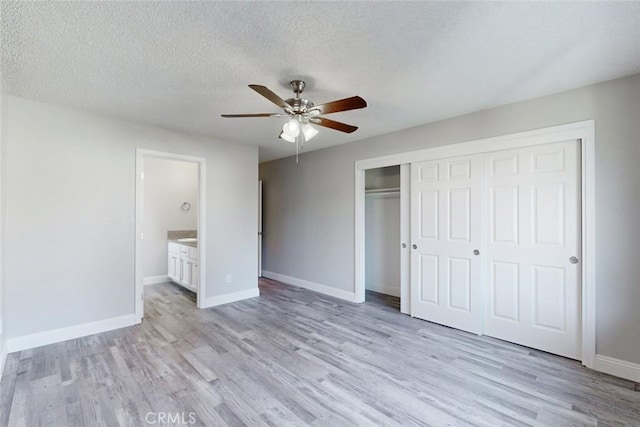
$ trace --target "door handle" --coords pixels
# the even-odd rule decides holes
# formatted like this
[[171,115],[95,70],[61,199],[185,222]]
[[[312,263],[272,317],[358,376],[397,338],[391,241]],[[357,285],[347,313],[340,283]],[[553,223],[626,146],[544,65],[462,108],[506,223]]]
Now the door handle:
[[476,248],[473,252],[474,255],[478,256],[480,253],[481,252],[477,249]]
[[579,260],[577,257],[573,256],[569,258],[569,262],[572,264],[576,264],[580,261]]
[[415,244],[413,244],[412,247],[413,249],[417,249],[417,245]]
[[407,244],[406,243],[402,243],[401,247],[402,245],[402,248],[406,248],[407,246]]

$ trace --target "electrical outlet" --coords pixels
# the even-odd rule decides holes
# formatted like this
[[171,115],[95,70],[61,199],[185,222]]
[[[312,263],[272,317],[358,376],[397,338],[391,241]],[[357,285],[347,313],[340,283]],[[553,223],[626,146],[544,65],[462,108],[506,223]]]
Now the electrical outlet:
[[231,274],[227,274],[225,278],[226,283],[231,283],[232,281],[232,276]]

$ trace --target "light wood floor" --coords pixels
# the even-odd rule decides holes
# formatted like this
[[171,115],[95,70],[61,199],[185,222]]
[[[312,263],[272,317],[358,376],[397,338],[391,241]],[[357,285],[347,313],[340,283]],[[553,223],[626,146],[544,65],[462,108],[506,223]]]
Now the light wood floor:
[[172,284],[146,286],[146,318],[141,325],[9,355],[0,388],[0,426],[118,426],[143,426],[158,419],[154,413],[182,414],[181,420],[189,423],[192,411],[197,425],[217,426],[262,425],[280,426],[429,425],[519,426],[530,425],[559,426],[603,426],[640,425],[640,393],[636,384],[585,369],[577,362],[485,337],[472,335],[402,315],[391,300],[370,294],[369,303],[353,304],[268,280],[260,280],[261,297],[208,310],[196,310],[193,295]]

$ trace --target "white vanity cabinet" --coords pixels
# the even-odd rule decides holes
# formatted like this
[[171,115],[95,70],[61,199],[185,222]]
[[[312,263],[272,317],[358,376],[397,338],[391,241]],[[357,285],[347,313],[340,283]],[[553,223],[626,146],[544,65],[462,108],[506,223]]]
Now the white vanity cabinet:
[[197,292],[199,280],[198,267],[198,249],[194,247],[173,242],[168,242],[168,277],[176,283],[181,285],[190,290]]
[[180,261],[180,257],[179,253],[171,253],[171,243],[169,243],[168,266],[168,278],[175,282],[180,282],[180,274],[181,268]]

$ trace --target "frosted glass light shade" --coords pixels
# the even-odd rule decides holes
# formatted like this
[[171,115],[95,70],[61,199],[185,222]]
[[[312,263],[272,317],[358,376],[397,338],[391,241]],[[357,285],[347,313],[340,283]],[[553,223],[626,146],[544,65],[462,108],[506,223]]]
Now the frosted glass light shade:
[[294,143],[295,141],[295,137],[292,137],[288,135],[284,132],[283,132],[278,136],[282,139],[289,142]]
[[319,131],[309,124],[305,124],[302,128],[302,131],[304,135],[305,139],[305,141],[308,141],[314,137],[319,133]]
[[292,117],[292,119],[285,123],[283,127],[283,133],[288,136],[294,139],[299,135],[300,131],[300,125],[296,119]]

